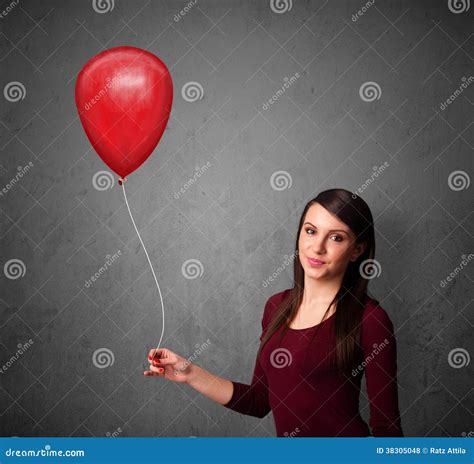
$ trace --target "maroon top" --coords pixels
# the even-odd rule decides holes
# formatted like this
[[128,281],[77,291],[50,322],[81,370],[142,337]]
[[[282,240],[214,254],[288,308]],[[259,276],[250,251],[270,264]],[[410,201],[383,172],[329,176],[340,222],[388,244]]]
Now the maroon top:
[[[272,410],[278,437],[327,436],[371,436],[367,423],[360,417],[359,406],[360,385],[363,371],[365,371],[370,413],[369,423],[373,436],[403,436],[398,405],[396,340],[393,333],[393,325],[385,310],[368,297],[364,308],[361,337],[360,363],[355,364],[349,379],[338,376],[334,364],[330,364],[328,356],[336,348],[335,337],[332,332],[335,314],[315,326],[303,329],[288,329],[280,345],[279,338],[283,325],[268,341],[256,362],[251,385],[233,381],[233,394],[229,402],[223,406],[240,413],[262,418]],[[260,340],[278,305],[291,289],[270,296],[266,303],[262,321],[262,333]],[[311,341],[312,345],[304,357],[305,351]],[[315,338],[310,341],[315,330]]]

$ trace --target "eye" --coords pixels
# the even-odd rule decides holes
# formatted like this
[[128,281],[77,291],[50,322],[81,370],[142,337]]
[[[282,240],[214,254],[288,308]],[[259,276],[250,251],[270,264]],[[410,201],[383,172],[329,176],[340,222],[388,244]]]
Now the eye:
[[[343,237],[339,236],[341,235],[334,235],[330,237],[334,238],[336,239],[332,241],[340,242],[343,241]],[[308,233],[311,232],[316,232],[314,229],[307,227],[306,226],[305,230],[308,236],[309,235],[315,235],[312,233]]]

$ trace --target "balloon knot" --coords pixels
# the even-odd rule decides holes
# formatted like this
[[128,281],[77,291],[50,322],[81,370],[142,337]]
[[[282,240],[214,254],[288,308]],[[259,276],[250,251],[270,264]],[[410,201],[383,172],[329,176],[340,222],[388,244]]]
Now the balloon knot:
[[123,185],[123,184],[126,180],[126,178],[124,178],[120,177],[118,181],[119,185]]

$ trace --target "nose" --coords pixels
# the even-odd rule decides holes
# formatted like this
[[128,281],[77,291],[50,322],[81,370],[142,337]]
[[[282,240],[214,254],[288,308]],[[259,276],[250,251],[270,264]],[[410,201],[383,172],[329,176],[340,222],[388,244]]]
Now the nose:
[[321,236],[317,237],[314,238],[312,245],[313,253],[316,254],[321,254],[325,253],[324,237]]

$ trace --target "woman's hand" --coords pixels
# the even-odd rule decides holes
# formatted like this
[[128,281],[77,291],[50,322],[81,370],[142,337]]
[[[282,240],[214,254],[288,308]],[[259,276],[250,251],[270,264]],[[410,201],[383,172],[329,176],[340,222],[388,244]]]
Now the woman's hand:
[[176,354],[170,350],[165,348],[161,348],[159,349],[150,349],[148,357],[149,367],[150,371],[144,371],[144,376],[159,376],[164,377],[169,380],[181,383],[186,383],[189,381],[191,370],[191,363],[182,357]]

